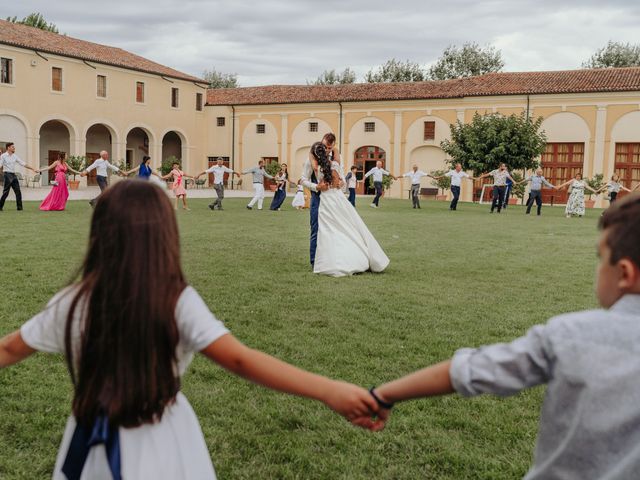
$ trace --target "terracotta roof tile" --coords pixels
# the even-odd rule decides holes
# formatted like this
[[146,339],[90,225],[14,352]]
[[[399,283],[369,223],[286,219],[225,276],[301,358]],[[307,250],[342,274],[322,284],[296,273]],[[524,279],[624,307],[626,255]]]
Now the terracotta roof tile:
[[10,22],[0,19],[0,44],[5,44],[37,51],[41,53],[55,54],[143,72],[161,75],[177,79],[206,83],[205,81],[151,61],[121,49],[85,41],[23,25]]
[[328,86],[282,85],[228,89],[208,89],[207,105],[256,105],[298,103],[349,102],[362,101],[440,99],[485,96],[574,93],[640,91],[640,67],[622,68],[536,72],[517,72],[495,73],[455,80],[399,83],[372,83]]

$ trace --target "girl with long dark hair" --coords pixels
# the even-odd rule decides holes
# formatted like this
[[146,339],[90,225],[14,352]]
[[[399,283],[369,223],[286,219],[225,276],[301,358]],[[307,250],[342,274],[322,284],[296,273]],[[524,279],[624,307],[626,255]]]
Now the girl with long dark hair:
[[289,176],[288,172],[287,165],[283,163],[279,172],[275,177],[277,184],[277,188],[271,203],[270,206],[270,210],[279,210],[286,198],[286,189],[289,182]]
[[64,353],[73,386],[72,414],[67,424],[53,475],[54,479],[106,478],[145,479],[185,479],[216,478],[198,420],[185,396],[180,392],[181,378],[195,354],[199,352],[237,375],[276,390],[319,400],[357,425],[372,428],[370,413],[378,411],[377,403],[366,390],[304,371],[243,345],[218,321],[198,294],[187,282],[181,268],[178,228],[170,202],[162,190],[151,183],[133,180],[118,183],[106,191],[97,203],[92,219],[88,250],[77,280],[54,296],[45,309],[14,332],[0,340],[0,368],[19,362],[36,351]]

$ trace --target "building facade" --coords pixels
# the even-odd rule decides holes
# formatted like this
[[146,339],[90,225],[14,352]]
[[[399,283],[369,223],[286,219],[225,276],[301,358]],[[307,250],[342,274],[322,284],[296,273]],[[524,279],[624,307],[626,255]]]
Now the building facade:
[[[580,171],[588,178],[600,172],[608,179],[614,172],[620,174],[627,188],[640,183],[640,68],[490,74],[467,79],[399,84],[360,84],[336,86],[271,86],[207,91],[204,81],[121,50],[0,21],[0,142],[15,141],[19,154],[32,165],[47,166],[60,151],[92,158],[105,149],[117,163],[124,162],[130,167],[138,164],[143,155],[150,155],[155,166],[170,156],[181,159],[185,171],[196,174],[221,155],[236,171],[250,168],[260,160],[288,163],[292,178],[298,178],[311,144],[328,132],[336,133],[345,168],[356,165],[360,176],[380,159],[393,174],[404,174],[414,165],[427,172],[447,168],[447,158],[439,143],[450,137],[450,126],[457,122],[469,122],[475,113],[526,114],[544,119],[542,126],[549,142],[540,163],[552,183],[564,182]],[[407,198],[409,185],[399,181],[392,185],[389,196]],[[462,186],[462,199],[469,201],[475,198],[481,186],[468,183]],[[565,194],[554,194],[553,202],[563,203]],[[360,193],[367,193],[367,185],[360,185]]]

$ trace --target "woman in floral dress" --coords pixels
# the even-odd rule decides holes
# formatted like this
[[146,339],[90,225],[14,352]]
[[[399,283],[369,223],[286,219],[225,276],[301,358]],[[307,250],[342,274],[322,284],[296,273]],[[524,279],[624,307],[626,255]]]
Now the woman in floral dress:
[[590,190],[593,194],[598,194],[598,192],[590,187],[583,179],[581,173],[577,173],[574,178],[559,186],[558,189],[564,188],[566,186],[570,186],[571,192],[566,205],[565,213],[567,218],[575,215],[581,217],[585,214],[585,205],[584,190],[586,189]]

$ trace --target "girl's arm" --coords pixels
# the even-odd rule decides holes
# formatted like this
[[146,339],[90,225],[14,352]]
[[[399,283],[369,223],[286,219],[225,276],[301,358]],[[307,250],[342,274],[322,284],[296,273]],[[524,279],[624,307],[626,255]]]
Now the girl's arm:
[[556,187],[555,188],[559,190],[560,189],[561,189],[570,184],[573,180],[570,180],[566,182],[561,184]]
[[370,419],[371,415],[379,410],[377,403],[365,389],[343,382],[333,380],[323,376],[311,373],[293,366],[264,353],[245,346],[229,333],[212,343],[200,352],[226,369],[246,379],[275,390],[321,401],[334,410],[360,426],[372,428],[374,424]]
[[600,193],[600,190],[596,190],[592,188],[585,182],[585,188],[589,190],[595,194],[597,194],[596,195]]
[[125,176],[127,176],[133,173],[138,171],[140,167],[141,166],[138,166],[130,170],[126,171],[122,171],[122,174]]
[[168,179],[173,176],[173,172],[169,172],[169,173],[163,176],[164,175],[159,175],[160,178],[164,180]]
[[627,191],[627,192],[631,192],[634,191],[623,186],[621,186],[621,189]]
[[27,345],[22,338],[20,331],[18,330],[0,339],[0,369],[19,362],[31,355],[36,351]]

